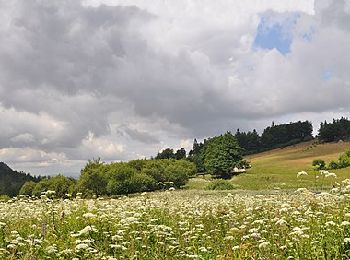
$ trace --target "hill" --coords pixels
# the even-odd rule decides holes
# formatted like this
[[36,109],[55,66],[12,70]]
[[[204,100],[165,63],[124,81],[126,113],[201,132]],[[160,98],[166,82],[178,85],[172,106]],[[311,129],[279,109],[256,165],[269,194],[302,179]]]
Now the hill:
[[6,163],[2,162],[0,162],[0,195],[5,195],[14,196],[18,194],[19,190],[23,184],[27,181],[38,181],[38,178],[25,173],[12,170]]
[[[315,144],[313,140],[284,148],[280,148],[248,156],[245,158],[251,162],[252,168],[246,172],[234,177],[229,181],[236,185],[239,189],[257,190],[262,189],[273,189],[278,188],[285,189],[305,187],[312,188],[321,188],[334,186],[335,182],[340,182],[345,179],[350,177],[350,167],[338,170],[331,170],[337,174],[337,178],[320,178],[316,179],[316,174],[311,165],[313,160],[317,159],[321,159],[327,162],[337,159],[341,153],[350,148],[350,142],[327,143],[321,144]],[[187,187],[197,189],[204,189],[209,182],[207,177],[200,177],[191,180]],[[298,171],[304,171],[308,172],[308,176],[304,176],[297,178]]]

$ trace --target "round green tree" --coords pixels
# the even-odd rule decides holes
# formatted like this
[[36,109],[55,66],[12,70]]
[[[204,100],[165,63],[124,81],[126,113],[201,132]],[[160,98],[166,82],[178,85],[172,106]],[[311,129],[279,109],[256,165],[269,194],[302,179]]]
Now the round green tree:
[[242,156],[241,154],[242,150],[239,145],[235,137],[228,131],[226,134],[215,137],[209,140],[205,151],[204,164],[207,171],[218,178],[229,179],[233,174],[233,168],[241,164],[242,160]]

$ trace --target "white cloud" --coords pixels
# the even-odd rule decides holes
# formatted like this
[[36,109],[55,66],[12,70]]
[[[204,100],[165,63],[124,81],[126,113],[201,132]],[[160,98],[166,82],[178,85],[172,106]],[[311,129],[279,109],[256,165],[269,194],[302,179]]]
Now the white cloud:
[[[347,111],[349,107],[347,98],[350,94],[349,59],[344,58],[350,50],[349,1],[315,1],[315,7],[313,1],[236,1],[162,0],[146,1],[136,0],[84,1],[84,6],[78,1],[0,1],[0,121],[0,148],[4,151],[0,160],[10,159],[17,154],[19,158],[29,158],[19,166],[37,171],[62,171],[71,173],[77,170],[84,160],[99,156],[106,160],[124,160],[154,155],[163,147],[191,147],[193,137],[202,138],[230,130],[255,128],[260,129],[274,120],[288,121],[306,115],[318,122],[320,113],[326,117]],[[281,20],[297,14],[298,19],[289,29],[293,37],[289,54],[283,55],[275,50],[254,50],[252,46],[261,17],[265,15]],[[35,162],[39,155],[32,150],[45,152],[40,167]],[[57,162],[45,165],[57,157]],[[328,72],[327,81],[322,77]]]
[[94,158],[114,159],[115,158],[120,156],[124,151],[124,146],[120,144],[113,142],[113,140],[108,139],[100,137],[101,138],[95,137],[93,133],[89,132],[89,133],[86,138],[82,140],[82,143],[80,148],[83,155],[84,153],[87,159],[89,159],[89,157]]

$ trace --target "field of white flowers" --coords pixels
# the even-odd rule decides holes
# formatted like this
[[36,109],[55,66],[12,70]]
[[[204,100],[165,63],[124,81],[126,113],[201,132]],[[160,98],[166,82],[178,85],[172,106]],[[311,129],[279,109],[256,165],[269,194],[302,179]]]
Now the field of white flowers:
[[235,193],[202,191],[169,191],[143,194],[131,197],[96,199],[51,199],[44,195],[41,199],[18,198],[7,201],[0,202],[0,259],[178,259],[348,259],[350,255],[350,195],[347,195],[350,187],[350,180],[345,180],[338,188],[329,193],[314,193],[304,189],[296,191],[272,191],[267,194],[240,192]]

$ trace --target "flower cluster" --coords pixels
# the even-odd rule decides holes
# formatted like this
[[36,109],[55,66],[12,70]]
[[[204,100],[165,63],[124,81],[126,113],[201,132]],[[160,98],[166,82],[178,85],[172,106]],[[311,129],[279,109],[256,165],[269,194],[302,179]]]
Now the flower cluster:
[[156,258],[167,259],[241,259],[249,257],[255,259],[323,259],[326,253],[328,259],[340,259],[349,257],[350,239],[350,180],[344,180],[330,193],[313,193],[303,188],[294,193],[277,191],[261,194],[242,192],[231,194],[226,192],[194,191],[168,191],[153,193],[145,193],[138,196],[103,199],[75,199],[55,200],[47,198],[36,200],[25,198],[16,198],[6,202],[0,202],[0,259],[152,259]]

